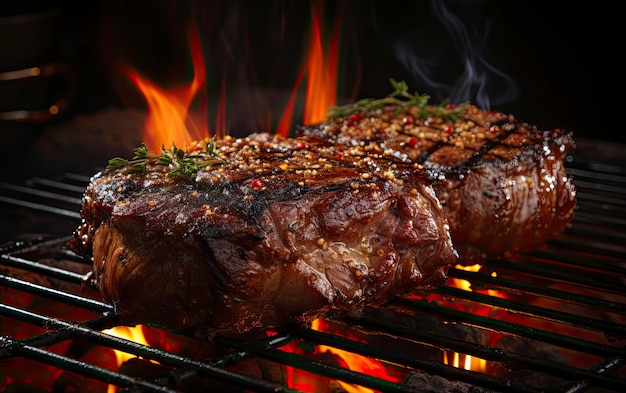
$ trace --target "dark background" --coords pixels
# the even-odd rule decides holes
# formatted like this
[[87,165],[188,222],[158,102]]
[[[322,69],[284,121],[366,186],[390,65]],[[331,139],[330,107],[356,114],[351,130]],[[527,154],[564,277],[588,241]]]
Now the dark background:
[[[192,23],[198,27],[208,67],[204,102],[211,112],[223,83],[230,98],[227,116],[230,133],[243,134],[259,129],[249,118],[268,112],[280,112],[307,51],[312,2],[296,1],[108,1],[79,2],[59,1],[4,1],[0,7],[2,21],[53,10],[57,13],[47,24],[33,24],[27,32],[0,24],[0,71],[4,72],[55,60],[71,66],[74,83],[71,105],[54,118],[41,121],[1,121],[3,176],[19,177],[34,171],[58,168],[36,161],[84,161],[75,144],[52,142],[45,138],[84,138],[85,155],[101,162],[140,140],[141,113],[146,103],[122,72],[128,66],[163,87],[191,81],[191,63],[188,33]],[[341,38],[338,95],[341,102],[367,97],[381,97],[392,91],[387,78],[405,80],[412,90],[431,95],[434,102],[450,97],[455,102],[470,101],[485,108],[506,112],[543,129],[562,128],[574,132],[575,137],[626,144],[626,130],[621,125],[624,103],[623,19],[614,2],[523,1],[519,0],[369,1],[326,1],[323,24],[328,37],[336,27]],[[39,106],[68,90],[66,81],[47,82],[45,87],[27,85],[9,86],[0,79],[0,112]],[[59,147],[53,154],[41,150],[56,143]],[[6,170],[16,162],[24,171]],[[273,124],[281,113],[271,113]],[[19,162],[25,156],[28,163]]]

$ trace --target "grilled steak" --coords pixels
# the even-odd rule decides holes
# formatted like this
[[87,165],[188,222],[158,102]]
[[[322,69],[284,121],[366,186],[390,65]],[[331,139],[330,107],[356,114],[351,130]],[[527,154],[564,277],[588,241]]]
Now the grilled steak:
[[437,196],[442,204],[449,223],[454,244],[461,257],[461,262],[467,264],[481,262],[489,258],[516,258],[521,252],[536,250],[549,240],[556,238],[570,225],[576,203],[575,188],[564,166],[564,159],[575,147],[571,133],[560,130],[544,131],[502,113],[482,110],[472,105],[463,105],[456,109],[461,115],[454,120],[446,121],[436,116],[424,116],[416,106],[400,112],[381,111],[364,116],[359,112],[320,124],[299,128],[298,133],[306,137],[318,137],[338,146],[348,144],[383,146],[386,154],[420,166],[430,175]]
[[252,329],[274,327],[296,321],[308,321],[321,315],[355,310],[366,304],[376,304],[417,288],[431,288],[445,281],[448,266],[457,263],[458,255],[452,244],[447,222],[428,175],[408,160],[386,155],[381,147],[343,144],[317,137],[287,139],[267,134],[256,134],[245,138],[226,138],[215,141],[216,156],[195,155],[196,147],[174,152],[169,160],[138,159],[120,167],[109,168],[94,176],[84,195],[82,210],[83,221],[68,246],[77,253],[94,258],[93,280],[106,300],[114,304],[124,323],[156,325],[172,329],[201,327],[212,333],[243,333]]

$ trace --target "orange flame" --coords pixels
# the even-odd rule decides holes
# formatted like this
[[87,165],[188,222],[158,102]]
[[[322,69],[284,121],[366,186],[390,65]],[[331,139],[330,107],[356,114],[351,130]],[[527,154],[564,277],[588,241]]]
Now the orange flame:
[[446,365],[450,365],[457,368],[462,368],[469,371],[475,371],[484,372],[487,368],[487,360],[466,354],[462,354],[457,352],[447,352],[443,354],[443,363]]
[[199,37],[196,29],[192,29],[190,35],[190,41],[194,73],[194,78],[190,83],[174,89],[168,92],[151,82],[141,77],[134,70],[128,70],[127,74],[136,87],[143,93],[148,105],[148,112],[144,127],[143,140],[149,150],[158,151],[164,144],[167,148],[171,143],[180,146],[185,146],[196,140],[200,140],[209,136],[208,122],[203,119],[196,121],[190,120],[188,111],[194,99],[206,81],[206,74],[203,55]]
[[[471,355],[454,352],[444,352],[443,357],[444,364],[467,370],[483,372],[487,371],[487,361],[484,359],[473,357]],[[470,282],[464,279],[449,277],[446,285],[470,292],[474,291]],[[468,265],[463,265],[459,264],[454,267],[458,269],[473,272],[477,272],[482,268],[482,264]],[[479,289],[478,292],[484,292],[490,296],[493,296],[505,298],[507,296],[502,292],[497,290],[487,289]],[[488,307],[485,307],[480,310],[476,310],[479,314],[483,313],[487,313],[491,311]],[[491,276],[495,277],[497,273],[492,271]]]
[[336,26],[330,42],[330,47],[328,51],[328,55],[324,57],[324,50],[322,42],[321,16],[323,12],[323,2],[313,4],[311,45],[307,65],[308,73],[306,103],[304,111],[303,120],[304,125],[320,122],[326,118],[326,113],[329,107],[335,106],[336,102],[337,74],[337,70],[339,43],[339,36],[337,26]]
[[[203,95],[203,114],[199,117],[189,109],[197,95],[204,87],[207,78],[203,54],[197,29],[193,27],[190,31],[190,44],[194,74],[193,80],[187,84],[167,90],[142,77],[134,69],[126,72],[129,78],[146,99],[148,110],[142,138],[149,150],[157,151],[163,146],[168,147],[172,144],[185,148],[195,141],[206,139],[211,136],[206,111],[206,94]],[[297,94],[302,78],[307,75],[305,102],[302,123],[307,124],[319,123],[325,119],[328,108],[336,105],[336,97],[339,43],[338,23],[335,27],[327,48],[324,47],[324,35],[322,29],[322,19],[324,2],[320,0],[312,3],[311,33],[309,50],[306,59],[297,76],[290,96],[275,132],[280,135],[288,137],[290,133]],[[227,134],[226,101],[226,75],[223,75],[223,82],[219,97],[216,117],[215,132],[216,137],[223,137]]]
[[[111,329],[103,330],[103,333],[122,338],[144,345],[149,345],[147,342],[142,329],[142,325],[138,325],[133,327],[123,326],[117,326]],[[114,350],[118,368],[127,361],[135,356],[119,350]],[[107,392],[110,393],[115,393],[118,389],[113,385],[109,385]]]
[[[394,382],[401,382],[405,376],[402,372],[396,369],[391,365],[387,365],[377,360],[351,352],[325,345],[316,345],[314,350],[310,356],[318,357],[324,354],[331,354],[340,366],[356,372],[374,376]],[[287,375],[287,382],[290,388],[305,391],[318,391],[311,387],[316,383],[313,379],[309,379],[290,367],[286,367]],[[338,380],[334,380],[342,387],[343,391],[350,393],[370,393],[374,391],[366,387],[348,383]],[[325,319],[321,318],[311,322],[311,329],[324,332],[337,333],[337,328],[331,326]],[[282,348],[286,351],[296,353],[301,353],[303,349],[296,343],[292,343]],[[363,340],[347,331],[340,331],[351,335],[350,339],[363,341]]]
[[304,125],[314,124],[323,121],[326,117],[328,108],[336,105],[339,40],[338,24],[334,30],[330,42],[330,47],[326,54],[324,50],[322,27],[323,1],[312,2],[312,12],[310,46],[305,64],[301,67],[297,76],[288,102],[276,130],[277,134],[285,137],[289,135],[297,93],[305,71],[307,75],[307,85],[303,117],[302,121]]
[[302,67],[299,72],[286,107],[280,120],[275,133],[284,137],[288,137],[290,132],[293,117],[293,113],[297,94],[298,87],[300,83],[303,76],[304,71],[304,67]]
[[[466,280],[453,277],[449,277],[447,281],[447,285],[453,287],[467,291],[472,293],[471,283]],[[482,265],[478,264],[465,266],[460,264],[455,266],[455,268],[462,270],[473,272],[479,271]]]
[[[467,291],[472,292],[473,290],[470,282],[466,280],[453,277],[449,277],[446,285]],[[482,264],[468,265],[463,265],[459,264],[454,267],[461,270],[473,272],[478,272],[482,268]],[[495,290],[488,289],[486,290],[480,290],[485,292],[491,296],[495,296],[504,298],[507,296],[503,292]],[[492,272],[491,274],[492,278],[497,276],[497,272]]]

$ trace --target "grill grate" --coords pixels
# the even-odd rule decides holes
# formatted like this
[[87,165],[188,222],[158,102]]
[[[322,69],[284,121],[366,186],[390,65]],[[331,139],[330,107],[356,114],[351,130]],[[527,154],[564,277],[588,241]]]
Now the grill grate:
[[[281,392],[315,391],[453,392],[626,392],[626,169],[621,166],[572,156],[567,168],[575,177],[579,200],[573,225],[561,239],[550,242],[545,249],[523,255],[518,261],[487,262],[479,270],[451,269],[447,285],[429,293],[418,293],[400,297],[384,307],[367,307],[362,314],[322,320],[314,326],[292,326],[255,337],[215,337],[210,341],[196,339],[191,332],[170,332],[144,327],[151,344],[143,344],[102,332],[121,325],[111,305],[102,302],[97,294],[84,283],[92,264],[65,249],[69,229],[77,225],[81,194],[90,178],[68,173],[55,180],[35,178],[21,185],[0,184],[0,201],[12,210],[23,209],[47,224],[47,236],[32,235],[1,247],[0,274],[0,383],[16,386],[38,383],[31,377],[33,368],[55,377],[51,391],[66,391],[80,383],[106,391],[111,384],[123,392],[236,391]],[[138,358],[122,365],[101,362],[114,348]],[[370,360],[370,369],[358,369],[348,360],[353,356]],[[20,372],[26,363],[30,374]],[[18,391],[7,385],[1,391]]]

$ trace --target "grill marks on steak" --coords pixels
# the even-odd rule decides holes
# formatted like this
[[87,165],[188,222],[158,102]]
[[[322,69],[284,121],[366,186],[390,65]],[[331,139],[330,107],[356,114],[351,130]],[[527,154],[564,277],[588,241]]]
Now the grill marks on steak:
[[439,119],[421,119],[413,112],[398,114],[385,113],[364,118],[356,123],[340,119],[309,127],[300,127],[298,133],[304,136],[322,138],[334,144],[356,143],[381,145],[395,156],[409,162],[417,163],[430,174],[435,191],[443,206],[450,225],[453,241],[464,263],[478,263],[490,258],[515,258],[522,252],[538,249],[548,241],[557,237],[570,225],[576,203],[575,188],[564,166],[564,158],[576,148],[571,133],[560,130],[540,131],[535,126],[520,122],[502,113],[482,110],[474,106],[464,106],[461,119],[453,123],[446,123]]
[[200,170],[195,181],[166,177],[167,167],[152,165],[145,174],[129,173],[127,168],[108,170],[94,176],[85,193],[81,212],[83,221],[69,245],[76,252],[94,258],[94,280],[106,300],[113,302],[124,323],[158,325],[173,329],[200,326],[211,332],[240,333],[256,328],[276,327],[290,322],[312,320],[322,314],[354,310],[366,304],[382,303],[393,297],[417,288],[437,286],[445,280],[448,266],[457,262],[458,256],[452,244],[445,216],[426,175],[412,163],[387,155],[377,146],[338,145],[319,138],[285,139],[265,133],[240,139],[227,139],[215,141],[226,162]]

